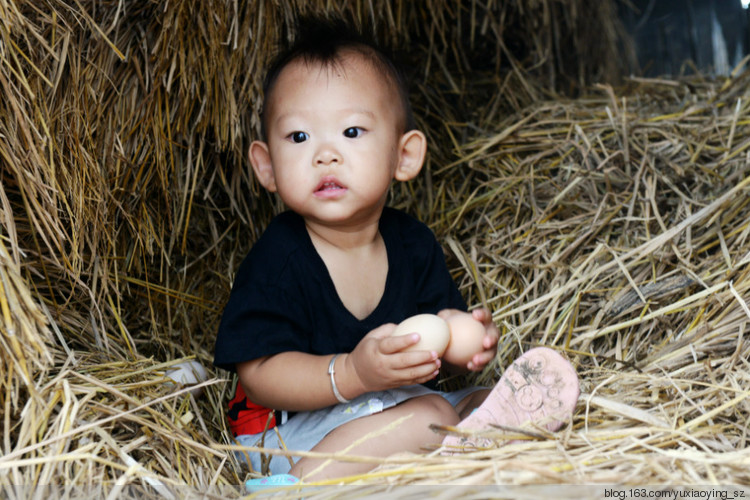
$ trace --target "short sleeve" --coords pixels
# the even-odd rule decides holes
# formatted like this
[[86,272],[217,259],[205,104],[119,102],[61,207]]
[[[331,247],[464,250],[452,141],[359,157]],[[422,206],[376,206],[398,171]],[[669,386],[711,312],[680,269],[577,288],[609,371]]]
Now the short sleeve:
[[282,352],[295,351],[309,352],[310,348],[310,323],[309,308],[304,305],[303,283],[300,278],[309,274],[300,257],[300,236],[304,230],[298,218],[292,214],[281,214],[274,219],[239,267],[219,327],[215,344],[214,361],[215,366],[235,372],[235,364]]
[[309,350],[309,339],[305,333],[307,329],[304,320],[306,312],[290,295],[289,291],[281,287],[249,281],[245,283],[235,283],[221,321],[216,341],[214,365],[234,372],[237,363],[288,351],[301,351],[305,352]]

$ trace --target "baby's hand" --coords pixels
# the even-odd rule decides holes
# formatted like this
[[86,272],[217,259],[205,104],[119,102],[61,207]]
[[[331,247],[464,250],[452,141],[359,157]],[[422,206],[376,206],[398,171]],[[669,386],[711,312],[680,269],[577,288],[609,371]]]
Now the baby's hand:
[[447,309],[439,312],[437,315],[446,320],[450,317],[457,314],[465,315],[470,314],[473,319],[481,323],[484,327],[485,333],[481,343],[482,351],[474,354],[465,366],[456,367],[473,371],[481,371],[496,355],[499,332],[492,319],[490,311],[485,308],[478,308],[469,313],[453,309]]
[[492,319],[491,312],[485,308],[479,308],[472,311],[472,316],[478,321],[482,323],[485,327],[485,335],[482,344],[484,351],[473,356],[472,360],[468,363],[467,368],[473,371],[479,371],[483,369],[485,365],[495,358],[497,351],[497,345],[499,338],[499,331]]
[[406,335],[390,336],[397,325],[390,323],[374,329],[364,337],[346,359],[357,376],[361,385],[361,392],[368,392],[382,390],[427,382],[438,375],[441,362],[436,352],[432,351],[421,351],[401,352],[419,341],[419,335],[415,333]]

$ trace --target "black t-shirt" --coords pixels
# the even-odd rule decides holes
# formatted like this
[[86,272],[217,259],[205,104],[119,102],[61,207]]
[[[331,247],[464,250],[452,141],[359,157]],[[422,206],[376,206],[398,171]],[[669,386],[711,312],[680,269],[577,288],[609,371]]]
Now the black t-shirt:
[[466,309],[466,305],[448,271],[443,251],[432,232],[426,225],[395,209],[385,208],[378,226],[387,250],[388,272],[384,293],[379,304],[367,318],[357,319],[345,307],[339,297],[325,264],[314,248],[301,217],[294,212],[285,212],[275,217],[240,266],[221,321],[215,347],[214,365],[235,372],[235,364],[282,352],[297,351],[319,355],[350,352],[368,332],[386,323],[397,323],[417,313],[435,313],[446,308]]

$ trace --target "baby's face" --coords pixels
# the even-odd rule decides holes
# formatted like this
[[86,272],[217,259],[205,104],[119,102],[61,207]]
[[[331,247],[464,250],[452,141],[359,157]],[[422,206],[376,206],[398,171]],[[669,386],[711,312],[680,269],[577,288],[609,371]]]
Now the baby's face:
[[388,80],[360,55],[350,53],[343,56],[339,64],[328,67],[299,61],[293,62],[282,70],[269,97],[266,129],[268,150],[273,168],[275,187],[287,206],[309,220],[328,225],[360,223],[378,219],[399,159],[401,109],[398,94]]

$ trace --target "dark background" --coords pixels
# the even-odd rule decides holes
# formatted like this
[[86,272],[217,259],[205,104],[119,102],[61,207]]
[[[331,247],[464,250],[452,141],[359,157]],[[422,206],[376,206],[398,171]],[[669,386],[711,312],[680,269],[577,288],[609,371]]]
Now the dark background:
[[718,75],[728,75],[750,51],[749,10],[743,8],[740,0],[631,0],[620,3],[620,16],[634,40],[639,67],[636,72],[644,76],[675,76],[699,73]]

